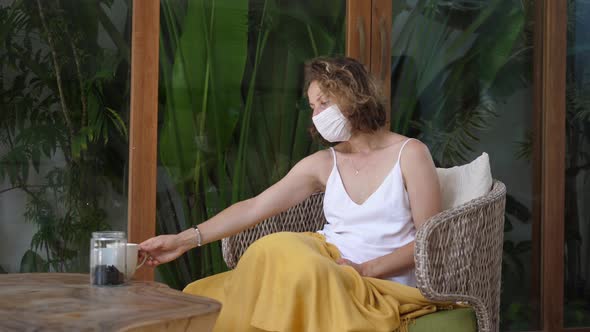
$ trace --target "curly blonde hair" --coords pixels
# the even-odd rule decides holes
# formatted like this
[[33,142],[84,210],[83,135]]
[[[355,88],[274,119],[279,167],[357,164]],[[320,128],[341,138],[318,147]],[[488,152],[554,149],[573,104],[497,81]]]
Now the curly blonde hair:
[[335,97],[342,112],[349,120],[352,132],[358,132],[371,133],[386,125],[386,112],[382,96],[379,88],[373,77],[369,74],[364,66],[356,60],[348,57],[320,57],[313,59],[306,63],[304,72],[305,80],[304,91],[308,90],[309,86],[313,81],[317,82],[322,92]]

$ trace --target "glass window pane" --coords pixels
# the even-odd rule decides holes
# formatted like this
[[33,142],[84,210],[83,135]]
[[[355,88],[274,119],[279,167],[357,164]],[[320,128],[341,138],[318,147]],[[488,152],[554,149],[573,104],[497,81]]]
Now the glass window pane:
[[565,327],[590,327],[590,209],[587,204],[590,200],[590,33],[590,2],[582,0],[568,0],[568,46],[566,84],[566,164],[565,237],[565,267],[564,271],[565,287],[564,294],[565,298],[564,319]]
[[[161,2],[161,54],[158,162],[157,215],[158,233],[175,233],[202,222],[238,200],[252,197],[280,179],[299,160],[317,148],[311,141],[306,130],[311,123],[311,114],[302,90],[304,61],[319,55],[344,54],[346,0],[316,1],[219,1],[211,2],[168,0]],[[226,270],[218,242],[187,253],[179,259],[159,267],[157,277],[173,287],[181,288],[191,281]]]
[[391,108],[391,130],[423,140],[429,147],[438,167],[448,167],[465,164],[485,152],[489,154],[493,177],[505,183],[508,189],[506,210],[501,309],[501,330],[539,329],[538,301],[533,296],[538,290],[539,271],[537,266],[533,271],[531,208],[536,195],[532,190],[533,167],[531,163],[532,129],[532,45],[534,9],[529,1],[429,1],[393,0]]
[[130,60],[130,2],[125,0],[103,1],[62,0],[58,1],[0,1],[0,164],[0,272],[87,272],[91,231],[110,229],[126,231],[127,200],[125,171],[127,167]]

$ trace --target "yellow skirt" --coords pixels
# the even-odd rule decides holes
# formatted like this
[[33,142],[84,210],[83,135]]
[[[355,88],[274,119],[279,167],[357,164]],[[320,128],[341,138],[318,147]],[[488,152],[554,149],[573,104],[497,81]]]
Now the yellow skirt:
[[336,263],[341,254],[334,245],[327,243],[322,235],[315,233],[297,233],[283,232],[265,236],[254,243],[247,249],[234,270],[208,277],[189,284],[183,292],[215,298],[223,305],[215,327],[215,332],[278,331],[282,332],[376,331],[391,332],[397,329],[404,331],[413,318],[436,311],[437,307],[448,306],[444,303],[434,303],[425,299],[417,288],[386,280],[360,276],[354,268]]

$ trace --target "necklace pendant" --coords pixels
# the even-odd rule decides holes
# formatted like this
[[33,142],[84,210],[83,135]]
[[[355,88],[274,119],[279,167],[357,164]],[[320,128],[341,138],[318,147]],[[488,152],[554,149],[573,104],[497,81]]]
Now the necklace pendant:
[[359,170],[355,170],[355,175],[358,175],[359,174]]

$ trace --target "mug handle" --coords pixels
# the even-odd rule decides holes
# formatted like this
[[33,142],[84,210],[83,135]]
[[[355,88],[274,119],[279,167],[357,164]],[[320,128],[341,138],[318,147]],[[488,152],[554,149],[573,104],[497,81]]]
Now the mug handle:
[[147,259],[148,255],[146,255],[148,254],[144,255],[143,261],[137,266],[136,265],[135,271],[136,271],[142,266],[143,266]]

